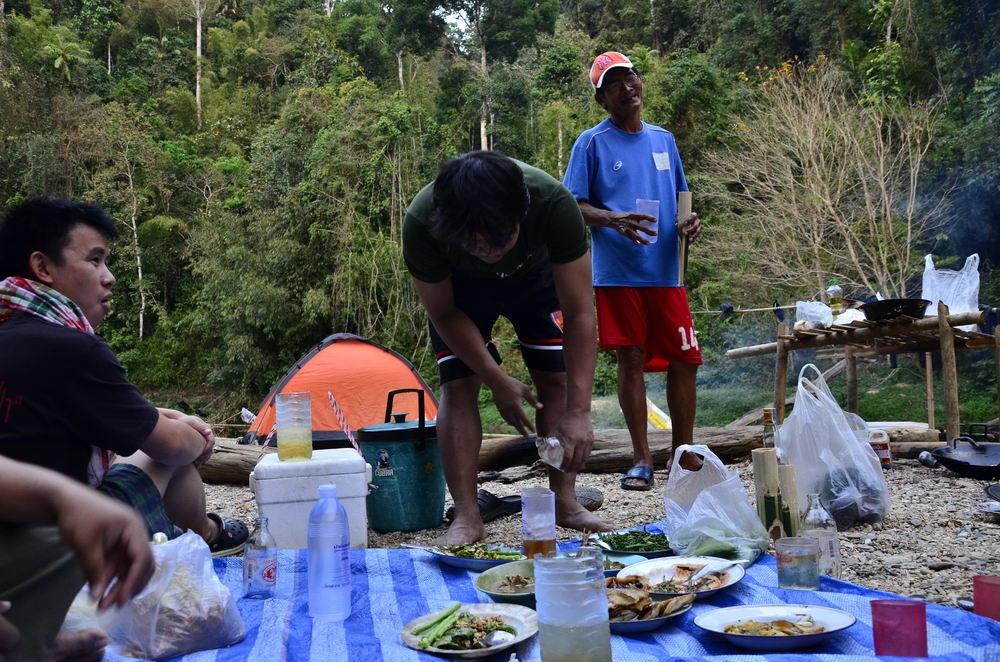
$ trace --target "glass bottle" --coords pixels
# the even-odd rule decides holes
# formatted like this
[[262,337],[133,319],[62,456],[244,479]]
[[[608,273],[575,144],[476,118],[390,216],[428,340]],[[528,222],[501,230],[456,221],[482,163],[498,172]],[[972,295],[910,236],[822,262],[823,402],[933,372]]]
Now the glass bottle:
[[843,288],[841,287],[836,279],[831,279],[826,292],[828,303],[834,315],[837,315],[843,312]]
[[244,597],[265,599],[273,596],[277,578],[277,549],[275,541],[267,527],[268,517],[256,517],[255,526],[245,545],[244,554],[244,593]]
[[764,427],[762,443],[764,448],[775,448],[775,425],[774,420],[775,408],[763,408],[763,425]]
[[799,536],[813,538],[818,541],[820,548],[819,570],[820,574],[832,577],[839,578],[841,574],[841,561],[839,543],[839,538],[835,521],[829,512],[823,505],[818,494],[808,494],[808,508],[801,521]]

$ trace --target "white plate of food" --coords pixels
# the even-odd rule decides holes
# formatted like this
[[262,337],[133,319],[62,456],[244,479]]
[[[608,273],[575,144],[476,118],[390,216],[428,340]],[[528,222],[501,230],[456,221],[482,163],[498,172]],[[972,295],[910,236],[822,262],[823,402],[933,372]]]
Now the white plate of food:
[[631,580],[621,580],[609,577],[606,581],[610,629],[614,634],[626,634],[648,632],[658,629],[671,620],[691,610],[695,597],[690,594],[673,598],[669,600],[653,600],[645,585]]
[[648,560],[644,556],[633,554],[620,554],[612,552],[608,552],[604,554],[604,571],[605,577],[613,577],[617,575],[619,571],[631,565]]
[[537,615],[534,610],[520,605],[508,604],[457,604],[423,615],[407,623],[401,632],[401,639],[405,645],[417,651],[469,659],[493,655],[527,640],[538,631]]
[[758,606],[740,606],[717,609],[699,614],[694,621],[697,626],[706,631],[720,635],[735,645],[749,649],[763,651],[787,651],[819,645],[840,632],[854,625],[856,618],[847,612],[827,607],[806,605],[762,605]]
[[[617,573],[619,579],[630,576],[637,576],[649,585],[653,599],[666,599],[692,593],[699,599],[706,597],[737,583],[745,576],[744,568],[730,560],[713,557],[670,557],[650,560],[630,565]],[[710,571],[693,585],[689,583],[692,576],[707,566],[718,567],[722,572]]]

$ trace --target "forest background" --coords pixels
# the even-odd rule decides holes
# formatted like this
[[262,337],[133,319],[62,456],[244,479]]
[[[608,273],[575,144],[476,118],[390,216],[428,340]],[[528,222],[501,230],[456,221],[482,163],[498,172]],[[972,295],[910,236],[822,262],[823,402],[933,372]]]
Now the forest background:
[[[604,118],[585,76],[593,55],[611,48],[630,54],[645,82],[644,118],[675,133],[705,233],[690,255],[689,294],[707,363],[700,373],[699,424],[720,423],[768,400],[772,359],[725,361],[726,348],[773,339],[775,319],[769,311],[719,316],[723,303],[744,310],[822,297],[829,278],[837,278],[850,296],[919,296],[924,253],[933,253],[938,266],[957,268],[972,251],[982,257],[981,303],[1000,304],[1000,59],[1000,4],[989,0],[394,0],[0,0],[0,208],[42,194],[98,201],[119,222],[114,313],[101,329],[134,380],[163,404],[184,403],[220,422],[233,422],[240,405],[253,408],[295,360],[331,332],[353,332],[385,344],[409,358],[433,385],[437,379],[425,319],[401,262],[400,225],[407,203],[447,158],[479,147],[495,148],[561,177],[575,136]],[[869,365],[863,416],[921,419],[919,369],[901,360],[895,370]],[[997,415],[988,387],[993,380],[989,353],[963,353],[963,416],[984,421]],[[496,338],[513,373],[525,377],[511,329],[502,325]],[[615,393],[614,360],[600,355],[595,389],[598,396]]]

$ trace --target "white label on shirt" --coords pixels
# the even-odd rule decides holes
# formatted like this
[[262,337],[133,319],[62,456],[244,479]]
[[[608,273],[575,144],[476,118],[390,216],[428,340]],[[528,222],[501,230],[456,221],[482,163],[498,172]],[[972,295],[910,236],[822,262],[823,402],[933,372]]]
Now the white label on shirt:
[[670,158],[669,153],[666,152],[652,153],[655,166],[657,170],[670,170]]

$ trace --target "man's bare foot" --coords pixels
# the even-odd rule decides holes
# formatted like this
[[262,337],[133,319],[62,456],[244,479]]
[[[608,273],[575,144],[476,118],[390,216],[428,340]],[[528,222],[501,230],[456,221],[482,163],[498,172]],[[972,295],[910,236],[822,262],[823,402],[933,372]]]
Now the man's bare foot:
[[107,635],[100,629],[93,628],[77,631],[60,631],[55,638],[49,658],[50,662],[99,662],[103,657],[108,641]]
[[612,531],[616,529],[615,525],[608,521],[601,518],[587,510],[574,499],[572,503],[566,504],[560,503],[557,499],[556,506],[556,523],[560,526],[588,532],[595,532]]
[[486,538],[486,530],[480,518],[466,518],[457,516],[449,527],[447,532],[433,541],[433,544],[439,546],[452,546],[468,544],[480,541]]

